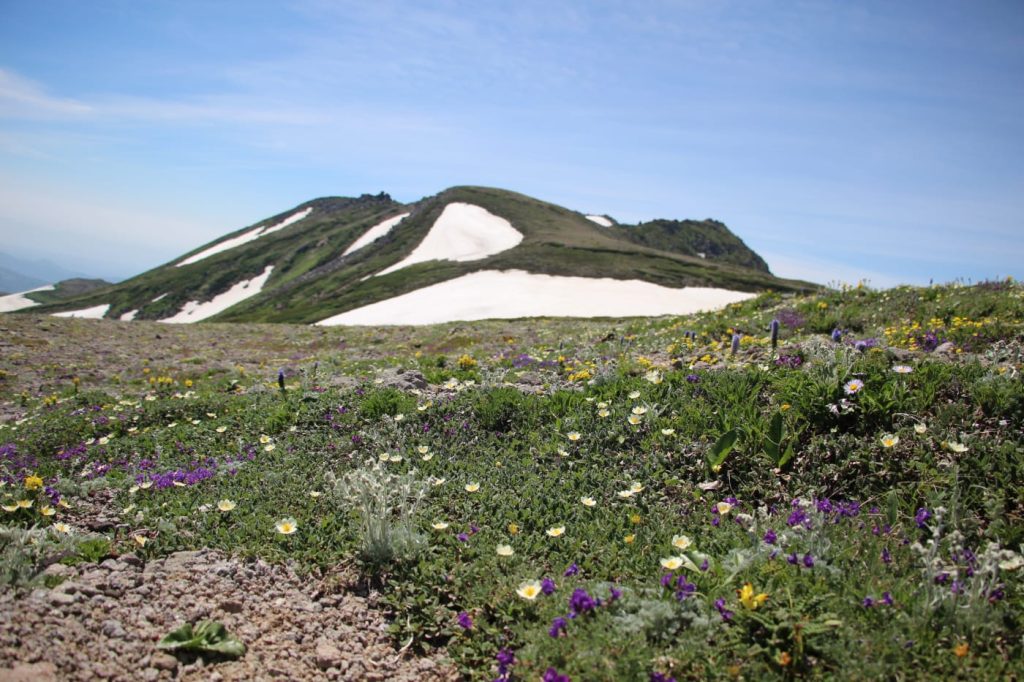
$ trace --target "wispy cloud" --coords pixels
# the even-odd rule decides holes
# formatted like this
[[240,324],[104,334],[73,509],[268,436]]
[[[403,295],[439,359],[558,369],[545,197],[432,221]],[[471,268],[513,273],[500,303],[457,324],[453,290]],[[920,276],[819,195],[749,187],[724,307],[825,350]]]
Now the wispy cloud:
[[40,119],[79,118],[92,112],[92,107],[77,100],[50,95],[41,85],[6,69],[0,68],[0,118],[31,119]]

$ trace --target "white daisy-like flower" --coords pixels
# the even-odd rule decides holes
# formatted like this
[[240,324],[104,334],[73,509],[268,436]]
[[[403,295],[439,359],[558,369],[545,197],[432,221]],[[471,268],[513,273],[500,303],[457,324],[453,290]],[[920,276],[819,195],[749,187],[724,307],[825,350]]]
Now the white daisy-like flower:
[[580,497],[580,502],[587,507],[592,507],[596,506],[597,502],[594,498],[588,496]]
[[551,537],[558,537],[562,536],[565,532],[565,526],[558,526],[547,529],[546,534]]
[[441,521],[438,521],[431,524],[432,528],[435,530],[444,530],[449,527],[449,523]]
[[688,536],[684,535],[674,535],[672,539],[672,546],[679,550],[684,551],[692,545],[692,540]]
[[679,568],[683,565],[683,561],[681,557],[673,556],[674,557],[660,558],[660,565],[666,569],[671,570],[675,570]]
[[640,397],[641,394],[640,391],[633,391],[628,394],[629,399],[634,400]]
[[505,544],[499,544],[496,548],[496,555],[504,557],[508,557],[513,556],[514,552],[513,548],[509,545]]

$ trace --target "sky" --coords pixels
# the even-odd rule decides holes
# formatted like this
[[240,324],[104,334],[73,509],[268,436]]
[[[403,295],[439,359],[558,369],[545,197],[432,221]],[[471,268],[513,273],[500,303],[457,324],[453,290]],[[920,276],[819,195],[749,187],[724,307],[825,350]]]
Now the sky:
[[1012,1],[833,2],[733,0],[537,1],[156,0],[0,0],[0,250],[21,258],[46,258],[69,269],[118,281],[174,259],[193,248],[316,197],[385,192],[409,202],[462,183],[507,188],[586,213],[608,214],[624,224],[659,218],[718,218],[767,261],[775,274],[828,284],[864,280],[873,287],[1024,276],[1024,2]]

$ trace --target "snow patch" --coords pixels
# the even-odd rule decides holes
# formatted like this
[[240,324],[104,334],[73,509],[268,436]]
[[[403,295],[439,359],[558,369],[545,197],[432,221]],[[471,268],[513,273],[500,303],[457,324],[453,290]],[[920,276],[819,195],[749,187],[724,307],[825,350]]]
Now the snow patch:
[[40,287],[22,292],[7,295],[0,297],[0,313],[10,312],[39,305],[40,303],[28,298],[25,294],[41,291],[47,291],[55,289],[53,284]]
[[305,218],[314,210],[309,207],[290,216],[270,227],[260,227],[214,245],[177,263],[177,268],[197,262],[216,254],[239,246],[280,230]]
[[429,286],[322,320],[317,325],[363,325],[432,324],[461,320],[466,321],[496,318],[513,318],[547,316],[588,317],[608,317],[678,315],[714,309],[753,297],[750,293],[703,287],[670,288],[642,281],[542,275],[518,270],[505,271],[481,271]]
[[138,309],[134,309],[122,314],[119,318],[119,320],[124,321],[130,321],[134,320],[136,316],[139,311]]
[[224,311],[236,304],[258,294],[268,279],[275,266],[269,264],[261,274],[249,280],[244,280],[237,283],[228,290],[205,302],[191,301],[187,302],[178,313],[172,316],[158,321],[166,323],[191,323],[205,319]]
[[409,213],[404,213],[399,215],[385,220],[369,229],[344,251],[342,255],[347,255],[363,247],[368,245],[386,234],[400,222],[410,215]]
[[523,235],[505,219],[495,215],[480,206],[457,202],[447,205],[422,241],[407,258],[377,273],[377,277],[417,263],[435,260],[470,261],[482,259],[512,248],[522,241]]
[[603,216],[599,215],[586,215],[585,217],[589,220],[600,225],[604,227],[613,227],[613,222],[607,218]]
[[151,303],[155,303],[161,300],[169,294],[165,293],[160,295],[153,299],[152,299]]
[[106,314],[111,306],[107,303],[89,308],[80,310],[55,313],[52,316],[73,318],[96,319],[102,319]]

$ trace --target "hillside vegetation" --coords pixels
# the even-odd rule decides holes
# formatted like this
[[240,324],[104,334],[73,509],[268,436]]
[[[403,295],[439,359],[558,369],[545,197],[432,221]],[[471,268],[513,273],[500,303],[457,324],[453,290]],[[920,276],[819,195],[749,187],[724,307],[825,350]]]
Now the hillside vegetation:
[[[2,518],[0,576],[22,596],[61,581],[41,572],[54,557],[81,565],[128,553],[148,563],[176,551],[209,548],[291,567],[341,591],[350,572],[390,610],[393,644],[410,655],[443,654],[473,680],[866,679],[1016,679],[1024,672],[1022,582],[1024,567],[1024,288],[1011,281],[877,291],[858,286],[797,296],[769,293],[711,314],[639,320],[538,320],[373,329],[237,324],[181,326],[7,315],[0,365],[8,421],[0,428]],[[246,631],[245,615],[212,609],[231,631]],[[282,630],[303,657],[313,641]],[[602,234],[574,236],[600,251]]]
[[[57,303],[36,293],[29,296],[48,305],[33,309],[33,313],[75,310],[111,304],[105,316],[113,320],[128,314],[141,321],[169,318],[191,301],[205,302],[274,266],[261,292],[210,319],[219,321],[313,323],[337,314],[469,273],[487,269],[516,269],[541,274],[642,280],[669,287],[704,286],[747,292],[806,292],[816,288],[812,284],[772,277],[763,261],[720,223],[659,221],[638,226],[600,227],[576,212],[509,191],[477,187],[455,187],[411,205],[398,204],[385,194],[313,200],[255,225],[237,231],[125,282]],[[492,256],[470,261],[430,261],[378,276],[372,276],[406,257],[422,241],[447,205],[455,201],[476,205],[509,221],[524,236],[520,245]],[[237,238],[258,227],[270,227],[310,208],[308,216],[278,231],[183,266],[178,263],[218,243]],[[346,256],[341,254],[372,226],[404,212],[411,214],[379,240]]]

